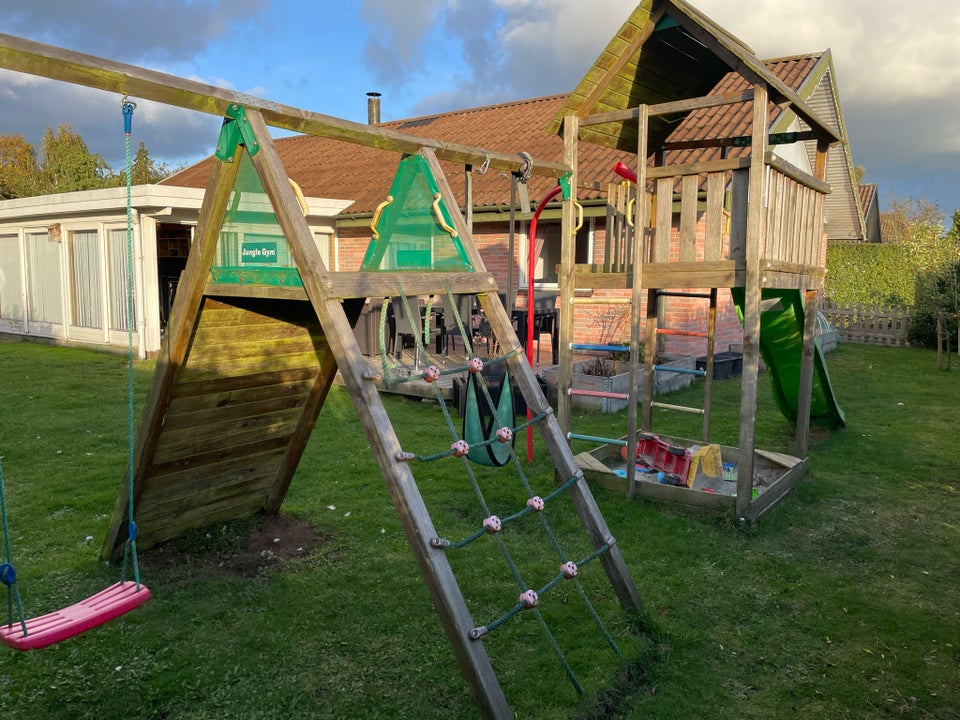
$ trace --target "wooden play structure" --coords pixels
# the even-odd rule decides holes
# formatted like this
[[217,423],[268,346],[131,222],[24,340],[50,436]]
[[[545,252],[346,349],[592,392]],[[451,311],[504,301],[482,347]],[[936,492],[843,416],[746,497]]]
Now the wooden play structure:
[[[562,430],[569,434],[574,315],[581,303],[598,303],[592,291],[620,289],[633,319],[629,349],[631,373],[627,435],[608,448],[577,456],[588,475],[602,480],[613,475],[601,460],[618,454],[621,446],[631,458],[639,441],[653,433],[653,408],[701,413],[704,418],[702,443],[708,440],[714,347],[713,338],[718,289],[731,292],[743,320],[742,387],[738,448],[723,447],[724,462],[736,463],[736,494],[697,491],[641,479],[632,461],[625,464],[627,492],[734,512],[743,523],[754,520],[781,498],[804,472],[810,421],[836,428],[843,423],[814,334],[816,296],[825,275],[823,208],[828,151],[838,133],[738,41],[682,0],[649,0],[639,5],[555,118],[553,129],[564,134],[564,161],[572,168],[574,189],[581,142],[634,153],[635,166],[621,172],[636,182],[613,188],[603,256],[590,264],[575,264],[573,242],[565,242],[561,272],[560,368],[558,414]],[[657,336],[672,331],[659,325],[662,305],[676,297],[703,301],[708,322],[702,334],[707,351],[704,408],[684,408],[657,402],[653,395]],[[755,449],[754,430],[761,354],[771,378],[779,407],[796,425],[796,459]],[[798,143],[809,157],[812,174],[794,166],[772,151],[779,143]],[[794,113],[797,132],[770,137],[769,122],[782,113]],[[734,92],[712,94],[719,81],[732,72],[740,74],[744,87]],[[732,117],[719,135],[704,136],[702,129],[717,112]],[[575,222],[574,197],[563,205],[564,239],[571,239]],[[681,121],[690,129],[681,142],[670,142]],[[641,329],[645,329],[645,356],[640,358]],[[758,475],[766,486],[757,492]]]
[[[449,563],[415,479],[410,455],[402,448],[359,347],[351,327],[367,298],[476,295],[501,349],[497,360],[505,364],[531,412],[557,473],[559,488],[543,498],[525,495],[517,500],[521,509],[502,523],[533,515],[545,517],[553,502],[571,502],[595,551],[580,564],[598,559],[624,611],[641,610],[640,596],[607,525],[526,360],[491,274],[486,270],[440,166],[439,158],[516,172],[527,162],[535,173],[556,178],[568,171],[566,165],[426,139],[303,111],[162,74],[0,34],[0,66],[140,98],[146,98],[225,116],[193,243],[136,436],[130,481],[121,488],[103,554],[115,560],[128,538],[130,506],[137,506],[138,543],[145,547],[217,521],[278,511],[337,372],[342,376],[459,665],[483,716],[497,718],[513,717],[480,638],[500,622],[538,604],[538,594],[528,587],[500,620],[483,626],[473,620]],[[386,202],[362,272],[328,272],[304,217],[297,187],[287,177],[267,128],[268,124],[396,151],[412,158],[429,192],[416,194],[412,205]],[[559,574],[542,591],[577,574],[577,564],[566,559]],[[501,520],[488,516],[476,538],[499,534]],[[394,241],[411,224],[427,245]],[[462,457],[460,439],[445,454]]]

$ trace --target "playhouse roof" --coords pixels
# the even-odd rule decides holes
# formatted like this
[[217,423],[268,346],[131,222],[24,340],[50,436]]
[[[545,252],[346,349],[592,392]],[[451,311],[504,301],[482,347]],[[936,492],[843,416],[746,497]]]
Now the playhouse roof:
[[[627,110],[643,104],[651,105],[706,96],[731,70],[743,77],[748,87],[755,84],[766,85],[772,102],[787,104],[817,136],[831,142],[841,139],[836,131],[803,101],[786,79],[779,77],[744,43],[682,0],[642,0],[598,58],[551,122],[550,131],[559,133],[564,117],[571,114],[583,118],[604,113]],[[637,123],[631,120],[617,120],[582,128],[579,134],[582,140],[633,153],[637,149]],[[648,147],[654,148],[667,141],[679,118],[675,115],[651,118]]]

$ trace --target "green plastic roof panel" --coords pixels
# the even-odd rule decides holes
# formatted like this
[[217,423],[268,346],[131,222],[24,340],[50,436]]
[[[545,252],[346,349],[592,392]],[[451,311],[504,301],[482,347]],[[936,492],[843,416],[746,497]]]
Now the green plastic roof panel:
[[294,262],[270,201],[245,146],[241,144],[238,149],[240,166],[228,203],[218,242],[217,254],[211,269],[211,282],[218,284],[236,284],[302,287],[302,281]]
[[453,224],[452,218],[426,159],[418,154],[401,159],[387,200],[379,206],[372,223],[373,234],[361,267],[363,271],[410,270],[425,271],[474,271],[473,265]]

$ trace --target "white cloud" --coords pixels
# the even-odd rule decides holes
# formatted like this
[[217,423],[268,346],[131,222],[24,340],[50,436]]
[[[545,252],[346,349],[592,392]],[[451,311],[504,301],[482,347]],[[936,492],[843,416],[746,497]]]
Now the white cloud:
[[832,49],[845,98],[855,101],[881,96],[893,101],[945,97],[960,90],[960,63],[956,62],[957,44],[960,33],[960,4],[938,0],[842,0],[806,0],[789,3],[778,0],[696,0],[695,6],[746,42],[762,57],[785,55]]

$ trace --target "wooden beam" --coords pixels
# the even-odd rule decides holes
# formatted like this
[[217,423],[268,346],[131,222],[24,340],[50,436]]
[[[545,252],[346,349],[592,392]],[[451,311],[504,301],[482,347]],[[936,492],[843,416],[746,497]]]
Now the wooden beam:
[[[742,286],[744,282],[744,267],[731,260],[719,260],[711,262],[670,262],[646,263],[643,270],[642,285],[644,289],[656,289],[684,287],[733,287]],[[577,288],[608,289],[628,289],[633,287],[633,279],[632,272],[601,272],[596,265],[576,265],[573,280]]]
[[[129,96],[136,99],[144,99],[224,117],[229,106],[235,104],[259,110],[269,125],[307,134],[403,153],[416,153],[422,147],[432,148],[441,159],[466,164],[480,164],[488,162],[490,167],[510,172],[519,171],[525,162],[518,155],[398,132],[383,127],[363,124],[276,103],[269,100],[183,78],[48,45],[0,33],[0,67],[21,72]],[[535,158],[532,171],[534,175],[557,178],[568,171],[566,165]]]
[[[743,322],[743,346],[739,441],[739,453],[736,506],[737,519],[751,522],[750,505],[752,500],[757,396],[761,323],[760,312],[761,287],[760,278],[760,247],[763,236],[765,167],[763,152],[752,152],[749,173],[749,188],[747,212]],[[765,148],[768,129],[766,113],[767,109],[767,87],[762,84],[756,84],[752,119],[752,148]]]
[[669,178],[687,175],[698,175],[702,173],[722,172],[743,169],[749,167],[750,161],[748,157],[716,160],[649,168],[647,172],[648,179]]
[[[655,117],[674,114],[686,113],[700,109],[704,109],[749,101],[753,96],[753,90],[723,95],[714,95],[647,105],[647,112],[649,117]],[[628,108],[626,109],[595,114],[581,120],[581,127],[587,127],[612,122],[621,122],[639,119],[639,108]]]
[[482,292],[495,292],[499,289],[492,274],[485,271],[467,273],[394,271],[396,272],[333,272],[324,274],[319,278],[328,297],[346,298],[357,297],[388,297],[397,295],[397,287],[402,284],[407,295],[411,296],[437,294],[444,291],[447,286],[456,294],[474,294]]
[[[750,136],[733,136],[735,137],[712,138],[684,141],[666,142],[661,147],[665,151],[716,147],[724,148],[729,147],[745,147],[750,145]],[[812,131],[803,131],[801,132],[789,132],[772,134],[769,139],[771,145],[786,144],[818,139]]]
[[[636,232],[633,238],[632,257],[628,258],[633,267],[630,314],[629,386],[627,416],[627,458],[636,458],[638,422],[637,399],[640,381],[640,366],[644,359],[640,357],[640,309],[643,297],[642,286],[648,239],[645,235],[646,228],[651,225],[647,216],[652,209],[644,191],[647,185],[648,166],[647,162],[649,125],[648,106],[640,105],[638,120],[638,138],[635,173],[637,178],[636,191],[639,197],[634,206],[635,217],[633,221]],[[637,492],[636,462],[627,461],[627,495],[631,500]],[[650,397],[641,397],[642,402],[649,403]]]
[[815,343],[817,290],[808,290],[801,293],[799,302],[804,306],[804,316],[800,373],[798,390],[795,447],[796,456],[803,458],[807,456],[810,433],[810,421],[812,402],[812,393],[816,347]]
[[831,187],[828,183],[801,170],[792,164],[780,157],[776,155],[771,151],[767,151],[765,155],[765,161],[767,165],[797,182],[813,189],[822,194],[831,194]]
[[578,186],[579,118],[575,115],[566,115],[563,125],[563,160],[572,168],[571,185],[571,198],[563,200],[561,222],[561,260],[558,281],[560,289],[559,338],[560,354],[558,372],[558,421],[564,437],[571,431],[572,400],[568,393],[572,386],[572,352],[569,345],[574,341],[573,307],[572,301],[577,287],[574,282],[575,256],[575,210],[576,190]]

